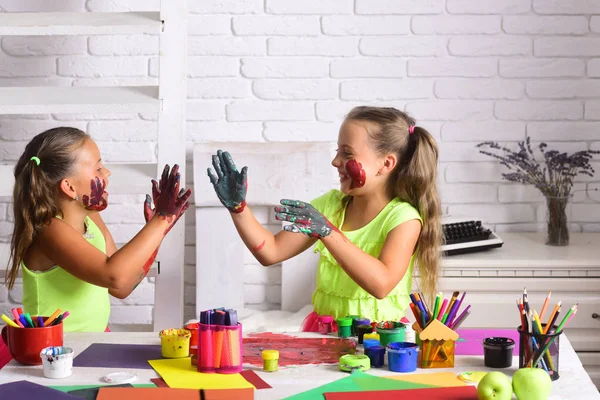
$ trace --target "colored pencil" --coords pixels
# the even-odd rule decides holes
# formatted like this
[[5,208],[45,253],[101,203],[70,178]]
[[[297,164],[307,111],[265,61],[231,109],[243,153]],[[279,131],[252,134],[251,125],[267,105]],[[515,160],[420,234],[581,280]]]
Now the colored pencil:
[[438,293],[436,296],[435,301],[433,314],[432,319],[437,319],[437,315],[439,310],[439,306],[441,299],[441,293]]
[[438,314],[438,318],[436,318],[440,321],[442,320],[444,313],[446,309],[447,303],[448,305],[448,299],[444,299],[440,308],[440,310]]
[[547,334],[554,325],[560,312],[561,306],[561,301],[559,301],[555,307],[548,322],[544,328],[544,334]]
[[563,330],[573,313],[573,308],[577,306],[573,306],[569,311],[563,320],[559,325],[559,329],[558,327],[555,333],[557,334],[557,335],[551,338],[541,351],[535,356],[535,361],[534,359],[533,365],[537,365],[540,359],[543,355],[545,351],[549,349],[552,344]]
[[551,297],[552,292],[550,291],[548,295],[546,297],[542,307],[541,311],[539,315],[540,321],[543,319],[543,316],[545,312]]
[[456,330],[468,316],[471,312],[470,309],[471,305],[468,305],[459,316],[455,319],[450,327],[452,330]]
[[453,321],[461,306],[463,301],[466,294],[464,291],[459,301],[455,303],[456,305],[449,315],[446,326],[451,326]]

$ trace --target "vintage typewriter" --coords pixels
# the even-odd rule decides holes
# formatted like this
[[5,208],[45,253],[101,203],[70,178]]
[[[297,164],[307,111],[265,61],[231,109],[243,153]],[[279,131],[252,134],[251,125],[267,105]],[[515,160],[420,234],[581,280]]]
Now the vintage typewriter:
[[446,255],[453,255],[477,252],[500,247],[504,244],[503,240],[496,234],[482,225],[481,221],[464,219],[451,218],[444,218],[442,222],[442,226],[446,244],[441,247],[441,251]]

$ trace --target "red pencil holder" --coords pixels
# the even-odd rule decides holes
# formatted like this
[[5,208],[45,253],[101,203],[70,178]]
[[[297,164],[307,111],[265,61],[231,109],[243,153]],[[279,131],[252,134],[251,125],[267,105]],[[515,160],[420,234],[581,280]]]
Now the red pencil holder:
[[221,373],[225,374],[242,372],[242,326],[240,322],[236,326],[210,325],[199,323],[198,338],[198,350],[197,371],[205,373]]

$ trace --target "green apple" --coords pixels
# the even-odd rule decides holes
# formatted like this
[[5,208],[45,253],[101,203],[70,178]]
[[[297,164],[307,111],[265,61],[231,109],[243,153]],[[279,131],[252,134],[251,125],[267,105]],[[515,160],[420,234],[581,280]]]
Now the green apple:
[[494,371],[486,374],[477,385],[477,394],[479,400],[511,400],[513,390],[510,378],[504,373],[498,371]]
[[513,390],[519,400],[547,400],[550,395],[552,387],[552,382],[550,376],[545,370],[538,368],[521,368],[514,373],[512,381]]

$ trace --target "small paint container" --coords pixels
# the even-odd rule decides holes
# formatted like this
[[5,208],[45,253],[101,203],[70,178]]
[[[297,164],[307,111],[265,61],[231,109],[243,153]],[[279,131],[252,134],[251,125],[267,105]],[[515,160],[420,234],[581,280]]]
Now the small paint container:
[[380,344],[379,340],[373,339],[364,339],[363,341],[363,345],[365,353],[366,353],[367,349],[368,349],[371,347],[380,345]]
[[365,371],[370,369],[371,365],[370,359],[367,355],[348,354],[342,356],[339,360],[339,368],[341,371],[350,372],[357,370]]
[[346,318],[348,318],[352,319],[351,334],[352,336],[356,336],[356,333],[355,326],[356,328],[355,321],[360,318],[360,316],[358,315],[347,315]]
[[381,322],[376,325],[376,330],[380,337],[380,341],[383,346],[387,346],[389,343],[400,342],[405,342],[405,337],[404,332],[405,326],[403,323],[394,321],[384,321],[386,322]]
[[369,347],[366,351],[366,355],[370,358],[371,364],[372,367],[379,368],[383,367],[385,362],[385,356],[386,348],[377,344],[376,346]]
[[163,358],[184,358],[189,356],[191,332],[186,329],[167,329],[159,332],[159,336],[161,339],[161,350]]
[[319,315],[318,318],[318,327],[319,333],[325,335],[329,334],[333,332],[333,317],[328,315]]
[[338,328],[338,336],[344,338],[349,337],[353,334],[351,333],[352,325],[352,321],[354,321],[350,318],[346,317],[347,318],[341,318],[337,320]]
[[354,336],[358,336],[358,326],[363,325],[368,325],[370,324],[370,320],[366,318],[358,318],[353,320],[353,334]]
[[279,350],[262,350],[263,366],[263,370],[266,372],[274,372],[278,370]]
[[45,347],[40,353],[40,357],[42,361],[43,373],[46,378],[59,379],[66,378],[72,375],[73,369],[73,350],[69,347],[59,346]]
[[483,340],[484,356],[484,363],[486,367],[493,368],[507,368],[512,366],[513,352],[515,346],[515,342],[513,339],[504,337],[490,337]]
[[388,364],[390,371],[397,372],[410,372],[415,371],[417,367],[419,348],[416,343],[404,342],[395,342],[387,345],[388,359]]
[[191,365],[193,366],[197,366],[198,356],[198,351],[197,346],[190,346],[190,357]]
[[198,323],[191,323],[184,326],[184,329],[189,330],[191,334],[189,342],[190,349],[190,353],[192,353],[192,347],[197,348],[198,344],[198,330],[199,328]]
[[364,341],[364,340],[373,339],[379,341],[380,341],[380,336],[379,334],[375,332],[370,332],[372,333],[365,333],[363,336],[363,343]]
[[365,334],[372,333],[372,327],[369,323],[364,325],[358,325],[356,328],[358,340],[358,344],[363,344],[364,336]]

